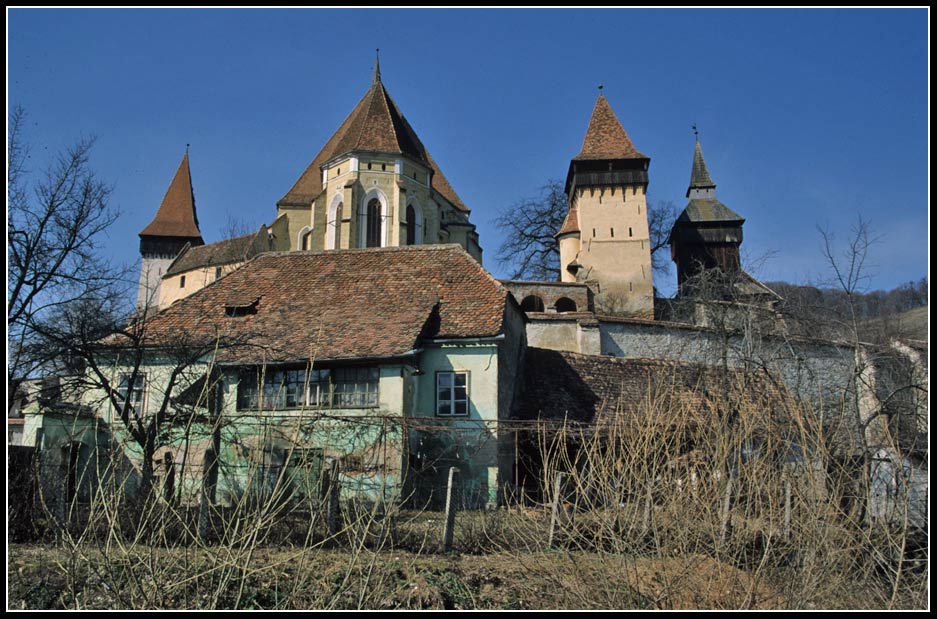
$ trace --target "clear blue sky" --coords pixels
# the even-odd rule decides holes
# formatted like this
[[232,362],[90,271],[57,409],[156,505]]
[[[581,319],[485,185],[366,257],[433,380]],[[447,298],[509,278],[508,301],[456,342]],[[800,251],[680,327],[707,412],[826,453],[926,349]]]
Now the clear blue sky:
[[[124,213],[109,235],[114,259],[127,264],[138,259],[138,232],[152,219],[188,143],[199,218],[205,241],[218,240],[228,212],[255,226],[274,220],[275,206],[370,85],[375,48],[381,47],[382,81],[467,205],[479,230],[486,266],[498,276],[506,275],[494,260],[502,236],[492,222],[500,210],[535,192],[549,177],[564,178],[570,158],[579,152],[599,85],[638,148],[651,157],[649,195],[652,200],[672,200],[682,209],[691,166],[694,121],[721,201],[746,218],[743,256],[770,258],[754,273],[763,279],[813,283],[826,277],[816,226],[823,223],[843,236],[860,213],[883,239],[874,249],[872,288],[887,289],[928,274],[929,160],[928,10],[12,10],[8,10],[8,103],[26,107],[35,168],[45,156],[85,135],[98,136],[92,162],[101,177],[114,184],[113,203]],[[657,287],[672,293],[673,273]]]

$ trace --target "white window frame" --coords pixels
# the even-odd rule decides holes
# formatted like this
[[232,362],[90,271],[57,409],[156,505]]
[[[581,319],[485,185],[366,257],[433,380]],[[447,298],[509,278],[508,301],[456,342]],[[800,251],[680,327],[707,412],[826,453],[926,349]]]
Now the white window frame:
[[[470,379],[470,372],[465,370],[453,370],[451,371],[437,371],[435,381],[435,413],[437,417],[447,417],[466,418],[470,416],[470,393],[469,389]],[[456,398],[456,390],[460,387],[457,383],[457,377],[464,377],[464,385],[461,386],[464,390],[464,398]],[[455,412],[458,402],[464,402],[466,412],[462,413]],[[443,404],[447,404],[450,412],[446,413],[441,412]],[[449,385],[441,384],[448,378]],[[444,398],[440,396],[445,393],[448,397]]]
[[338,249],[340,242],[340,229],[342,222],[339,216],[339,207],[343,207],[343,198],[342,194],[336,194],[329,205],[327,217],[326,246],[326,250]]
[[132,392],[139,391],[140,396],[138,400],[131,400],[131,405],[130,409],[136,416],[144,416],[146,409],[146,392],[147,380],[146,373],[137,371],[136,380],[142,384],[137,388],[131,389],[129,383],[132,372],[124,372],[119,375],[117,388],[118,398],[118,402],[121,408],[117,411],[118,415],[127,401],[128,389]]
[[379,247],[387,247],[388,201],[382,190],[376,189],[372,189],[366,193],[360,202],[358,208],[358,248],[367,248],[367,237],[368,205],[371,200],[376,198],[380,204],[380,243]]

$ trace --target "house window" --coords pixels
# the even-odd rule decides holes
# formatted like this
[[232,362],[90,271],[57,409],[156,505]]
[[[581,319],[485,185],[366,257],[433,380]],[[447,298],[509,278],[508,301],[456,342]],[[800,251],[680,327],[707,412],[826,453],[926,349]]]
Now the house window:
[[216,280],[220,278],[222,274],[222,266],[221,268],[220,266],[215,268],[215,278]]
[[185,286],[185,282],[186,276],[184,275],[183,274],[180,278],[180,288],[184,288]]
[[437,416],[468,416],[468,399],[467,394],[468,372],[438,372],[436,376],[437,389],[436,410]]
[[131,410],[140,414],[144,409],[145,374],[138,372],[131,383],[132,373],[125,373],[120,375],[117,390],[119,403],[122,408],[129,401]]
[[[378,405],[379,368],[355,368],[317,369],[310,372],[298,368],[288,369],[247,370],[243,373],[238,383],[238,410],[279,410],[291,408],[314,407],[356,408],[374,407]],[[257,387],[263,374],[263,390]]]

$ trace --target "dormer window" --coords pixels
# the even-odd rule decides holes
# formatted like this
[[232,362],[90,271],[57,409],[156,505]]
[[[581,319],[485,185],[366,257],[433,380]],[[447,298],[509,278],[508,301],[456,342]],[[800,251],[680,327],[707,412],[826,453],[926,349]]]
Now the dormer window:
[[226,317],[237,317],[252,314],[256,314],[259,297],[236,299],[228,299],[224,305]]

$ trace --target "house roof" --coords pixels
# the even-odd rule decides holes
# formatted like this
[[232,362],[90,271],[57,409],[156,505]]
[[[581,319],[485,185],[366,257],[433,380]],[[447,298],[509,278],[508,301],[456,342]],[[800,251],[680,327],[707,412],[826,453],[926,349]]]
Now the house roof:
[[[623,417],[632,421],[648,421],[647,416],[660,413],[653,423],[672,423],[701,424],[711,422],[716,407],[722,398],[722,369],[707,366],[651,359],[624,359],[535,348],[528,348],[526,359],[523,403],[518,412],[523,419],[565,420],[588,423],[600,423]],[[789,393],[758,374],[729,371],[730,398],[737,409],[751,411],[778,411],[794,401]]]
[[581,151],[573,160],[635,159],[649,159],[646,155],[637,150],[606,99],[601,93],[596,102],[583,143]]
[[179,237],[197,239],[201,245],[201,233],[198,226],[194,195],[189,166],[188,153],[186,152],[165,195],[154,219],[138,235],[143,236]]
[[186,272],[199,268],[229,264],[244,261],[263,251],[269,250],[268,236],[265,225],[257,232],[209,244],[185,248],[176,258],[167,270],[164,277]]
[[381,81],[379,69],[376,64],[372,85],[338,129],[326,143],[286,195],[277,202],[282,206],[307,206],[323,191],[321,166],[335,157],[355,151],[379,152],[405,155],[420,162],[433,170],[433,188],[460,211],[469,211],[453,189],[439,167],[425,148],[414,130],[391,98]]
[[187,341],[203,345],[216,339],[237,345],[219,350],[218,361],[245,363],[386,358],[402,355],[416,348],[424,338],[464,338],[494,336],[500,334],[508,291],[458,245],[430,245],[422,246],[314,252],[263,253],[255,257],[238,270],[170,306],[150,319],[146,327],[153,346],[171,346],[183,334]]

